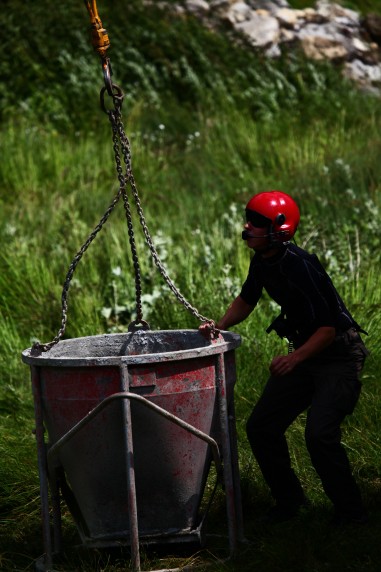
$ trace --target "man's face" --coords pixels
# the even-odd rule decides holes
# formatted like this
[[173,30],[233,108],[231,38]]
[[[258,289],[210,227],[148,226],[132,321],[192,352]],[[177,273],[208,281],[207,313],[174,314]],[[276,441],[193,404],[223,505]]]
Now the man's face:
[[248,247],[255,250],[260,252],[268,247],[269,243],[269,236],[268,238],[269,231],[268,227],[259,227],[255,226],[249,221],[245,223],[244,228],[248,233],[248,237],[246,241]]

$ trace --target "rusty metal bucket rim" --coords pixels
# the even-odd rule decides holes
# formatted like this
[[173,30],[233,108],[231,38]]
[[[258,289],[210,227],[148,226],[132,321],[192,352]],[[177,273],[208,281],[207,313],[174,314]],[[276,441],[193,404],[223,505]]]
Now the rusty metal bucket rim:
[[[137,355],[119,355],[115,356],[83,357],[62,356],[51,357],[50,351],[33,354],[31,347],[22,352],[22,358],[23,362],[31,365],[42,366],[62,367],[79,366],[118,366],[122,363],[131,364],[142,364],[175,361],[194,358],[223,353],[236,348],[241,344],[241,338],[239,334],[228,331],[220,331],[224,340],[218,339],[209,343],[209,345],[200,345],[200,347],[155,353],[145,353]],[[98,339],[111,339],[124,336],[131,336],[130,332],[125,333],[109,334],[102,334],[61,340],[56,347],[66,345],[75,341]],[[198,330],[186,329],[181,330],[151,330],[148,332],[158,335],[164,333],[168,334],[185,333],[199,333]],[[200,335],[200,341],[205,341]]]

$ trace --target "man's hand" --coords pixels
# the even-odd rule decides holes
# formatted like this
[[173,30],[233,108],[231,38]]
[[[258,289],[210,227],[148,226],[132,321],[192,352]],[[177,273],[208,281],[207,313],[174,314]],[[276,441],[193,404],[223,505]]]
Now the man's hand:
[[270,371],[273,376],[281,376],[289,373],[300,363],[305,360],[317,355],[334,341],[336,332],[334,327],[326,326],[322,326],[301,346],[291,353],[285,356],[276,356],[272,361],[270,365]]
[[291,373],[292,371],[299,362],[298,357],[296,353],[292,353],[284,356],[278,356],[274,357],[270,365],[270,371],[273,376],[282,376]]
[[212,321],[204,322],[200,325],[198,329],[201,334],[207,339],[210,340],[210,339],[218,337],[219,331],[216,327],[216,326],[215,322],[211,320]]

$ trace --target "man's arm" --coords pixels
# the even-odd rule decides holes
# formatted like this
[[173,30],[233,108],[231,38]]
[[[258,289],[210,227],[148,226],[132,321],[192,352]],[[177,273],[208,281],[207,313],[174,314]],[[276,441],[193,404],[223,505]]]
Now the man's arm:
[[294,368],[297,365],[303,361],[318,354],[332,343],[336,335],[336,331],[334,327],[323,326],[317,329],[315,333],[301,346],[293,352],[285,356],[277,356],[271,361],[270,370],[272,375],[279,376],[290,373]]
[[[241,296],[236,297],[228,308],[223,316],[214,326],[219,330],[226,330],[231,327],[241,322],[247,318],[250,314],[254,308],[254,306],[250,305],[245,302]],[[212,323],[207,322],[200,325],[199,330],[203,335],[209,337],[212,330]]]
[[223,330],[226,330],[231,327],[245,320],[250,314],[253,310],[254,306],[247,304],[240,295],[235,298],[226,311],[224,315],[216,324],[216,328]]

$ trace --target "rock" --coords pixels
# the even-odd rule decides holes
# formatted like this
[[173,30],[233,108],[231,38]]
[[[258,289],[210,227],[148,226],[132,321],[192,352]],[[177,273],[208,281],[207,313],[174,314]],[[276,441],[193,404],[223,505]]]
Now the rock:
[[328,22],[323,24],[309,23],[302,27],[298,34],[299,37],[302,41],[306,38],[310,38],[314,41],[315,38],[320,38],[335,43],[341,43],[346,46],[349,45],[348,39],[334,23]]
[[247,3],[254,11],[264,9],[271,13],[275,12],[280,8],[289,8],[289,3],[285,0],[247,0]]
[[274,16],[277,18],[281,25],[283,25],[288,28],[294,28],[297,24],[299,19],[302,17],[303,13],[301,10],[294,10],[287,8],[281,8],[274,13]]
[[232,4],[226,13],[226,19],[232,23],[233,25],[241,23],[251,18],[252,11],[248,5],[244,2],[236,2]]
[[281,51],[278,44],[276,43],[269,46],[265,51],[266,58],[267,57],[273,59],[279,58],[281,55]]
[[253,12],[252,11],[250,19],[238,24],[236,29],[245,34],[253,45],[257,47],[265,47],[278,41],[280,33],[280,29],[278,21],[275,17],[263,13]]
[[361,83],[366,84],[381,83],[381,64],[377,65],[368,65],[364,63],[360,59],[356,59],[351,62],[346,63],[344,69],[344,74],[351,79]]
[[348,51],[339,41],[317,36],[311,36],[313,37],[306,36],[300,41],[304,52],[307,57],[316,60],[320,60],[327,59],[337,61],[342,61],[346,59],[348,55]]
[[352,44],[355,50],[356,51],[362,53],[366,53],[372,50],[371,46],[358,38],[354,37],[352,41]]
[[290,30],[286,28],[282,28],[280,32],[280,41],[283,43],[293,42],[296,38],[297,37],[294,31]]
[[210,8],[212,9],[216,8],[217,9],[228,9],[230,5],[234,3],[234,0],[210,0]]
[[327,21],[326,20],[326,19],[314,9],[312,8],[306,8],[300,11],[302,12],[301,16],[306,22],[311,23],[315,23],[319,24]]
[[369,13],[371,14],[366,15],[362,22],[363,27],[370,37],[374,42],[381,46],[381,16],[373,13]]
[[352,23],[354,25],[359,25],[360,17],[358,13],[352,10],[343,7],[337,4],[330,2],[326,0],[321,0],[316,3],[316,12],[328,21],[333,21],[338,19],[342,19]]
[[185,5],[186,10],[187,10],[192,13],[201,15],[204,13],[208,12],[210,8],[208,2],[205,0],[186,0]]

